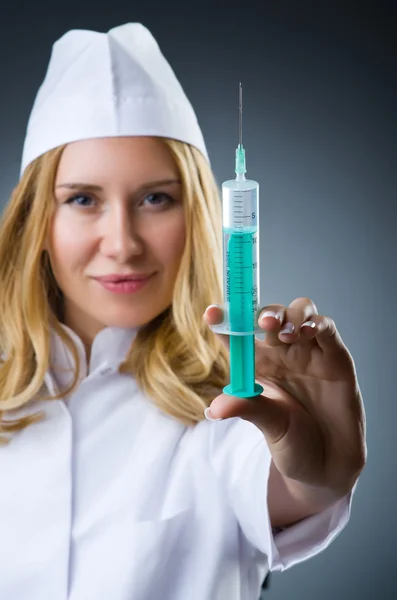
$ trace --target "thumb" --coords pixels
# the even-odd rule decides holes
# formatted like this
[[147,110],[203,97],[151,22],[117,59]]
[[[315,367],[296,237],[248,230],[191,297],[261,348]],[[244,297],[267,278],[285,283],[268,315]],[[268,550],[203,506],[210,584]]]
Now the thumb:
[[269,444],[274,444],[282,438],[288,430],[291,411],[290,400],[283,394],[277,393],[272,386],[268,386],[261,382],[264,388],[264,393],[249,399],[240,398],[222,393],[214,399],[208,409],[205,410],[205,415],[208,420],[222,420],[235,417],[239,417],[252,423],[262,431],[266,439]]

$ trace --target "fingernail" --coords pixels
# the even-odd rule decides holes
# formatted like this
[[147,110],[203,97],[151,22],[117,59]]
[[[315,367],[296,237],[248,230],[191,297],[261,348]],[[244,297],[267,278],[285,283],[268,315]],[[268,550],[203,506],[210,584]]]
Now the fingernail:
[[282,334],[291,334],[293,333],[295,328],[293,324],[289,322],[288,321],[280,331],[279,333]]
[[205,316],[207,313],[209,309],[213,308],[217,307],[216,308],[220,309],[221,307],[217,304],[212,304],[208,306],[206,307],[208,308],[206,308],[203,316]]
[[312,321],[306,321],[308,322],[303,323],[301,327],[306,327],[315,328],[316,324]]
[[261,322],[264,318],[271,317],[280,320],[280,314],[273,311],[266,311],[261,314],[260,318]]
[[210,408],[208,407],[204,410],[204,414],[207,420],[212,421],[217,421],[224,420],[221,418],[213,418],[211,414]]

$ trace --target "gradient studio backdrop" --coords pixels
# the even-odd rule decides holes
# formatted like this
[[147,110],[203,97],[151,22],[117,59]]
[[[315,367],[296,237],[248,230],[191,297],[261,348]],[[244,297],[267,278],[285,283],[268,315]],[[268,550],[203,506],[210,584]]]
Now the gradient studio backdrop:
[[25,8],[10,2],[0,8],[0,106],[0,207],[4,206],[18,178],[25,129],[35,94],[45,74],[52,43],[70,28],[104,30],[129,21],[140,21],[151,29],[185,89],[197,113],[218,182],[234,177],[234,153],[238,140],[238,81],[243,81],[243,138],[247,154],[248,176],[260,182],[261,258],[261,303],[289,303],[297,296],[310,296],[317,305],[319,312],[333,317],[355,360],[367,413],[369,459],[356,492],[350,524],[326,552],[288,571],[272,576],[270,589],[263,595],[270,600],[389,599],[397,597],[395,537],[397,533],[395,428],[397,421],[397,397],[393,387],[396,361],[395,264],[397,253],[395,228],[396,152],[396,21],[391,1],[362,6],[359,2],[320,2],[314,3],[201,0],[193,5],[190,0],[151,1],[114,0],[110,3],[34,3]]

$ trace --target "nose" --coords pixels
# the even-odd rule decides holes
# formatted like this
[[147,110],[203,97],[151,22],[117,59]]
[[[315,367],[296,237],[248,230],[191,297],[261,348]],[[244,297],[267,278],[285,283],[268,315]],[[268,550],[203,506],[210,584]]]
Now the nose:
[[128,209],[128,204],[119,202],[113,206],[106,215],[103,225],[101,240],[101,253],[106,256],[120,263],[126,262],[133,256],[137,256],[143,253],[143,241],[138,233],[136,219],[133,219]]

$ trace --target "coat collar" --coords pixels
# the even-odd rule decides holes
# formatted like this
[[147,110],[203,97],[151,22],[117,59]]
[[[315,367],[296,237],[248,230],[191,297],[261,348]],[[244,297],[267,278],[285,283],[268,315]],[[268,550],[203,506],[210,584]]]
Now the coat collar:
[[[67,325],[60,323],[61,327],[72,339],[76,345],[81,366],[79,381],[85,378],[101,368],[116,369],[125,358],[139,328],[129,328],[107,327],[100,331],[93,340],[89,365],[83,342],[79,336]],[[72,354],[54,329],[51,329],[50,352],[50,367],[45,376],[45,382],[51,394],[59,393],[59,389],[71,383],[75,366]]]

